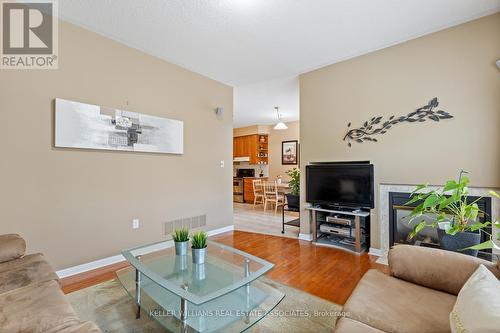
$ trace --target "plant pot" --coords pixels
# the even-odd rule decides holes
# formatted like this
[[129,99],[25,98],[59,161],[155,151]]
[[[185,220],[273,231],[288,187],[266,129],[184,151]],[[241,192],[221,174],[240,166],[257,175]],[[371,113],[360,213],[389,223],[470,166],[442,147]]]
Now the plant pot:
[[466,248],[480,244],[481,240],[481,236],[480,232],[459,232],[455,235],[451,235],[447,234],[444,230],[440,229],[437,230],[441,248],[445,250],[452,251],[477,257],[478,251],[471,249],[460,251],[462,249]]
[[300,199],[299,195],[287,194],[286,194],[288,206],[290,208],[294,208],[299,209],[299,203]]
[[187,254],[188,247],[189,241],[186,241],[182,242],[175,242],[175,251],[176,255],[186,256]]
[[206,248],[199,249],[193,248],[192,249],[192,255],[193,263],[196,264],[203,264],[205,261],[206,252]]

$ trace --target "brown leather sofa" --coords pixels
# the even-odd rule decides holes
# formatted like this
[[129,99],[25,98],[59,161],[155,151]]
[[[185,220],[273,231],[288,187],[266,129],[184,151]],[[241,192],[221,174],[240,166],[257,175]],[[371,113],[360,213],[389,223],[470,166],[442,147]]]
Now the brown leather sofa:
[[450,332],[449,315],[455,303],[457,295],[464,284],[477,268],[481,264],[485,265],[496,277],[500,277],[500,264],[494,264],[484,260],[462,254],[423,247],[404,245],[397,245],[389,251],[389,260],[390,276],[374,269],[367,272],[363,277],[344,306],[346,316],[341,318],[337,323],[335,333],[378,333],[383,332],[416,333]]
[[99,328],[94,323],[81,321],[77,316],[60,288],[58,277],[51,267],[41,254],[25,255],[26,243],[19,235],[9,234],[0,236],[0,332],[5,333],[100,333]]

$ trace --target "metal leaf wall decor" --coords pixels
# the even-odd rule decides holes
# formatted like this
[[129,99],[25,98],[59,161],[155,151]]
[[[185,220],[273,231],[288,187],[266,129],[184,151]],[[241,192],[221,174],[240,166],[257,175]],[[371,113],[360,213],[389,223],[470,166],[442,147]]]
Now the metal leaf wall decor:
[[407,115],[398,117],[392,116],[384,121],[382,116],[374,117],[364,123],[360,128],[350,129],[352,123],[347,123],[348,130],[343,140],[348,142],[348,146],[351,147],[351,142],[362,143],[366,141],[373,142],[379,142],[374,136],[384,134],[395,125],[405,122],[411,123],[420,122],[424,122],[429,119],[438,123],[441,120],[450,119],[454,117],[448,113],[442,110],[435,110],[439,104],[437,97],[435,97],[426,105]]

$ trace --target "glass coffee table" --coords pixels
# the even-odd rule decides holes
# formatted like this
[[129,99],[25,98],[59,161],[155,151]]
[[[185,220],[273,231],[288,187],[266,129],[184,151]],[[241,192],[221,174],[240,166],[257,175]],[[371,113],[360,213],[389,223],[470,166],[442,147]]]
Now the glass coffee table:
[[240,332],[244,331],[263,318],[284,298],[285,294],[258,280],[263,275],[275,265],[259,258],[225,245],[209,241],[204,264],[193,264],[190,250],[187,256],[176,256],[172,241],[165,241],[122,251],[123,255],[132,266],[117,272],[118,279],[137,305],[137,318],[139,318],[141,309],[170,332]]

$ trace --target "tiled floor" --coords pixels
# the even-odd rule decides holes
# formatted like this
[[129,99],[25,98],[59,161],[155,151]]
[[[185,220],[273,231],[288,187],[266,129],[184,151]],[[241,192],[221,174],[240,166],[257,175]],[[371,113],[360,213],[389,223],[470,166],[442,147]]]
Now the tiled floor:
[[[299,233],[299,228],[292,226],[285,226],[285,234],[281,234],[282,226],[282,215],[280,209],[278,209],[278,213],[274,213],[274,209],[269,209],[264,213],[262,205],[258,205],[254,208],[253,204],[234,203],[234,224],[235,230],[245,231],[257,233],[288,237],[293,238],[297,238]],[[286,212],[285,217],[285,221],[290,221],[298,217],[297,213]]]

